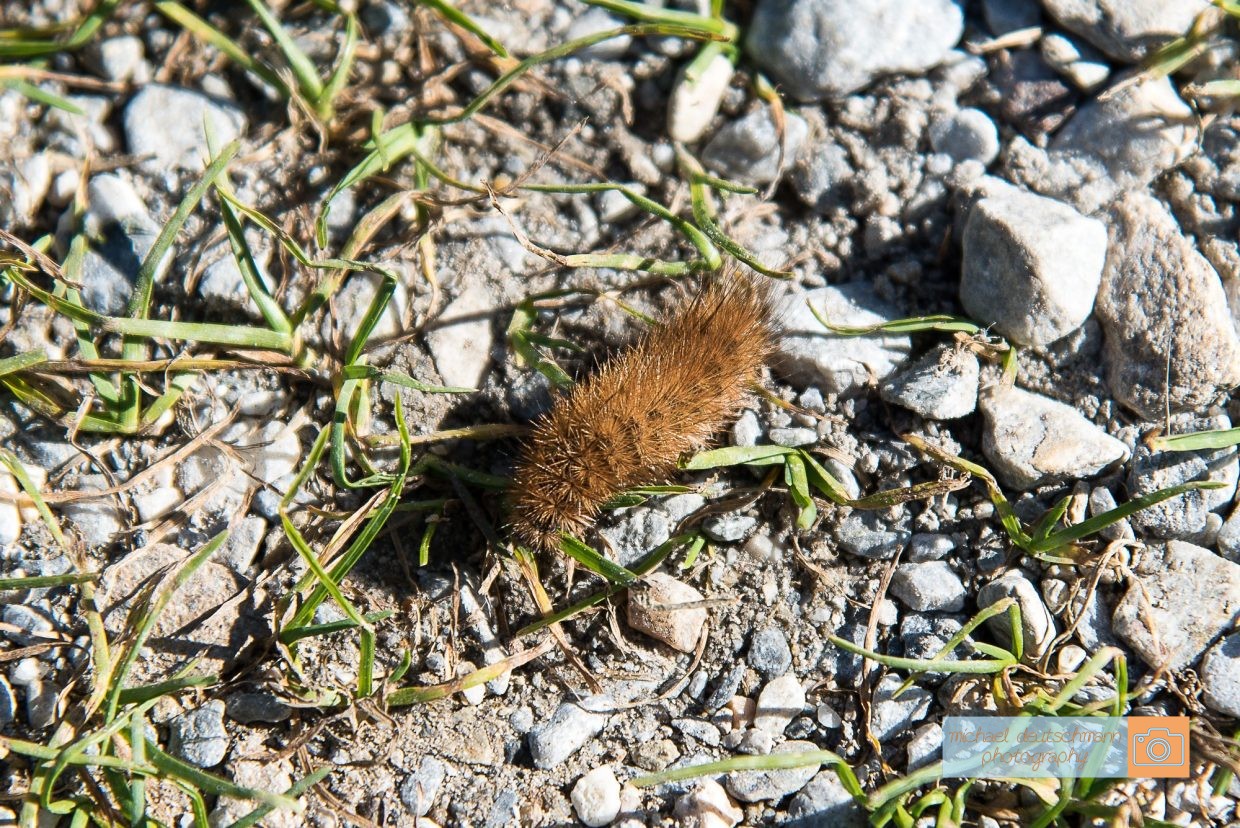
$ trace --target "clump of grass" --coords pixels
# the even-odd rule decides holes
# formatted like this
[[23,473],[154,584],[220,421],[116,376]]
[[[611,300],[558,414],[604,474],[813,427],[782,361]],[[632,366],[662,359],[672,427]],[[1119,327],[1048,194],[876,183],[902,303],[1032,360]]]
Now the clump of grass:
[[[1213,7],[1198,14],[1186,32],[1156,51],[1144,60],[1140,72],[1104,93],[1110,96],[1130,84],[1150,79],[1169,76],[1187,67],[1214,50],[1227,47],[1224,42],[1229,39],[1234,40],[1234,27],[1240,18],[1240,4],[1232,0],[1211,0]],[[1222,109],[1232,105],[1240,96],[1240,79],[1222,78],[1201,83],[1189,83],[1180,91],[1196,107],[1207,109]]]
[[[149,817],[147,779],[161,779],[175,784],[188,798],[197,824],[207,824],[206,795],[220,795],[255,801],[254,820],[277,808],[301,812],[304,807],[298,796],[325,777],[331,768],[316,771],[283,794],[248,788],[197,768],[163,751],[148,735],[148,713],[161,698],[191,689],[206,689],[218,684],[218,676],[197,674],[193,662],[163,682],[133,686],[129,678],[162,611],[174,600],[177,592],[226,540],[227,533],[219,534],[174,569],[150,581],[134,603],[119,638],[108,638],[93,589],[94,573],[78,572],[47,578],[0,579],[0,591],[41,586],[76,584],[81,592],[79,606],[86,619],[90,640],[89,692],[74,701],[72,709],[58,721],[45,744],[0,735],[0,752],[24,758],[29,764],[29,783],[18,820],[24,827],[67,816],[73,825],[130,823],[143,824]],[[81,561],[21,463],[8,450],[0,450],[0,462],[13,474],[56,541],[70,558]]]

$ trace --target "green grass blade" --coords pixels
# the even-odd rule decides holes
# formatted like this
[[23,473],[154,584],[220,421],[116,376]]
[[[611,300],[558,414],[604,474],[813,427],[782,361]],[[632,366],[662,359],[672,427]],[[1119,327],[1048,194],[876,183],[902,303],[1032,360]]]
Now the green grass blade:
[[252,252],[244,234],[244,229],[230,204],[224,199],[220,199],[220,209],[234,258],[248,293],[271,329],[289,335],[294,331],[290,320],[268,290],[261,276]]
[[425,393],[446,393],[455,394],[476,392],[475,388],[449,386],[441,386],[422,382],[403,373],[384,371],[366,364],[346,365],[342,370],[341,375],[343,379],[352,380],[373,380],[405,387]]
[[1222,488],[1225,484],[1219,481],[1196,481],[1163,489],[1133,499],[1113,509],[1072,526],[1066,527],[1040,541],[1034,539],[1029,544],[1030,551],[1038,552],[1050,552],[1093,534],[1137,512],[1173,497],[1195,490],[1206,490]]
[[698,453],[680,466],[687,471],[696,471],[747,464],[766,459],[782,457],[792,454],[797,450],[773,445],[764,445],[760,446],[748,446],[726,447]]
[[[159,616],[178,591],[227,539],[229,533],[223,530],[178,567],[170,582],[163,585],[154,598],[141,614],[133,639],[126,648],[117,666],[108,695],[105,720],[111,723],[117,715],[122,689],[129,672],[152,631]],[[141,611],[143,604],[135,604],[135,612]]]
[[799,454],[793,453],[785,456],[784,469],[784,476],[785,482],[789,489],[790,496],[799,509],[796,525],[798,529],[804,530],[810,527],[817,515],[817,509],[810,493],[806,469],[806,465]]
[[304,813],[305,805],[298,800],[288,796],[258,789],[248,788],[201,770],[164,752],[154,743],[148,740],[146,744],[150,763],[160,774],[184,782],[197,790],[218,796],[226,796],[257,801],[275,808],[289,810],[295,813]]
[[1184,451],[1211,450],[1227,448],[1240,444],[1240,428],[1229,428],[1166,436],[1160,436],[1150,440],[1150,447],[1156,450],[1177,452]]
[[929,331],[948,332],[961,332],[973,335],[985,331],[981,327],[967,319],[943,314],[899,319],[868,326],[846,326],[836,325],[827,320],[811,303],[807,303],[811,312],[824,327],[838,335],[847,337],[866,336],[878,333],[913,333]]
[[323,95],[323,84],[313,63],[274,15],[261,0],[245,0],[272,36],[292,71],[304,98],[317,106]]
[[354,63],[359,36],[359,29],[356,15],[351,13],[346,16],[345,39],[337,65],[324,87],[317,106],[319,116],[325,121],[330,121],[334,111],[334,103],[346,86]]
[[98,579],[100,573],[67,573],[59,575],[33,576],[10,578],[0,578],[0,591],[19,590],[42,588],[53,588],[61,586],[90,582]]
[[805,467],[808,480],[813,487],[833,502],[839,505],[851,505],[855,503],[851,498],[848,492],[836,478],[808,452],[800,451],[799,455]]
[[16,92],[31,100],[78,116],[85,115],[83,110],[65,98],[47,89],[20,79],[0,80],[0,88],[11,89]]
[[565,532],[561,537],[560,550],[593,572],[611,583],[623,586],[629,586],[636,582],[637,577],[634,573],[622,566],[605,558],[595,550]]
[[182,199],[170,220],[165,224],[140,266],[128,308],[128,315],[133,318],[147,318],[151,300],[156,270],[190,215],[214,183],[225,171],[227,166],[240,150],[240,140],[233,140],[208,165],[203,175]]
[[505,58],[509,57],[509,52],[505,47],[468,16],[451,5],[445,0],[416,0],[414,1],[432,9],[449,21],[472,33],[497,56]]
[[717,15],[710,17],[676,9],[668,9],[650,4],[625,0],[584,0],[590,5],[594,5],[639,21],[720,36],[723,41],[734,42],[739,38],[738,27]]
[[828,765],[836,768],[848,765],[843,758],[829,750],[774,753],[751,756],[736,756],[717,761],[668,769],[655,773],[636,777],[629,783],[639,788],[704,776],[711,776],[738,771],[753,770],[777,770],[813,766]]

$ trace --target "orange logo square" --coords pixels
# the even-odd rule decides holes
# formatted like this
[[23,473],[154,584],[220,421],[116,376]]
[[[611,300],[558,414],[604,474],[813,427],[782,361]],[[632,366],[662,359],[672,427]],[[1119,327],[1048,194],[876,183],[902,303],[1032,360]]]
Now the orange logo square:
[[1189,778],[1189,717],[1151,716],[1127,716],[1128,746],[1127,762],[1129,778]]

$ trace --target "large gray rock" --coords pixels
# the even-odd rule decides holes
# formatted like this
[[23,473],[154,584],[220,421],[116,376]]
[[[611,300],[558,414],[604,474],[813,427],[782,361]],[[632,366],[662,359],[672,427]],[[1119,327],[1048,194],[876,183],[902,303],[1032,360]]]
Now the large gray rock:
[[1084,216],[1062,202],[1025,192],[1007,190],[974,203],[965,227],[960,297],[969,315],[1021,345],[1045,345],[1060,338],[1081,326],[1093,308],[1106,257],[1107,233],[1102,222]]
[[1043,7],[1066,28],[1080,35],[1115,59],[1131,62],[1139,61],[1170,40],[1185,34],[1198,14],[1211,7],[1207,0],[1093,0],[1042,0]]
[[843,0],[763,0],[757,5],[746,39],[746,51],[794,98],[809,101],[843,97],[862,88],[878,77],[894,73],[917,73],[933,67],[944,61],[963,33],[963,15],[958,4],[947,0],[930,0],[908,4],[899,0],[868,0],[862,4]]
[[1111,210],[1110,247],[1097,304],[1097,314],[1106,335],[1105,359],[1109,387],[1117,399],[1149,420],[1163,415],[1165,405],[1174,410],[1199,407],[1209,402],[1220,390],[1240,383],[1240,345],[1218,274],[1180,231],[1177,221],[1158,200],[1145,193],[1128,193]]
[[130,101],[124,112],[124,129],[130,152],[137,156],[152,156],[145,165],[155,170],[174,168],[186,170],[200,170],[204,168],[209,152],[205,126],[209,121],[217,147],[222,147],[245,132],[247,120],[243,112],[233,103],[193,90],[158,84],[146,84]]
[[1135,555],[1132,567],[1135,578],[1114,611],[1111,624],[1117,636],[1133,648],[1148,665],[1177,671],[1192,665],[1209,645],[1240,622],[1240,565],[1228,561],[1206,549],[1180,541],[1170,541],[1165,544],[1148,546]]
[[906,358],[911,348],[911,340],[907,335],[877,334],[860,337],[846,337],[831,333],[810,311],[810,303],[827,322],[839,326],[870,326],[898,318],[898,313],[877,296],[867,283],[851,283],[845,285],[824,287],[801,294],[790,294],[779,304],[776,314],[783,327],[774,364],[775,370],[801,386],[816,385],[825,391],[840,395],[854,394],[864,389],[873,381],[881,381],[893,373]]
[[1123,191],[1144,189],[1150,182],[1188,157],[1196,148],[1197,129],[1195,117],[1166,77],[1130,84],[1113,95],[1086,103],[1055,136],[1048,149],[1041,149],[1018,137],[1011,142],[1005,154],[1006,173],[1010,179],[1038,192],[1070,203],[1082,212],[1090,215],[1105,207]]
[[1005,483],[1019,489],[1028,489],[1048,482],[1089,477],[1128,455],[1128,448],[1066,404],[1011,386],[996,385],[984,390],[979,397],[979,406],[984,416],[983,450],[1000,479]]

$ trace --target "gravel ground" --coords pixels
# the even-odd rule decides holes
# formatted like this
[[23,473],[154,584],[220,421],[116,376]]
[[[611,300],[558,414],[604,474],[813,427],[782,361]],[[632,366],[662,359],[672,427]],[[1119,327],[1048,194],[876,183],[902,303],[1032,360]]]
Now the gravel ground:
[[[1014,710],[983,675],[907,674],[841,650],[830,634],[896,657],[931,658],[980,610],[1011,596],[1022,610],[1025,668],[1008,673],[1011,698],[1056,692],[1095,654],[1124,654],[1134,714],[1194,717],[1193,779],[1124,781],[1095,799],[1131,819],[1220,826],[1236,819],[1240,785],[1223,774],[1240,713],[1240,460],[1234,445],[1168,452],[1151,437],[1231,428],[1240,373],[1240,116],[1191,104],[1190,85],[1237,76],[1234,20],[1172,78],[1139,73],[1140,62],[1193,24],[1205,0],[764,1],[724,4],[744,47],[689,66],[701,45],[680,37],[625,35],[535,67],[470,117],[445,124],[422,148],[441,172],[488,195],[425,179],[410,157],[336,194],[335,187],[366,155],[376,117],[386,129],[460,109],[524,56],[630,22],[574,0],[458,4],[516,57],[498,57],[465,28],[402,2],[358,0],[356,62],[330,113],[289,97],[149,4],[123,2],[82,49],[54,53],[25,87],[0,85],[0,230],[46,251],[72,275],[82,306],[106,317],[127,316],[142,262],[215,148],[241,141],[227,174],[233,192],[314,257],[367,261],[296,329],[309,357],[158,338],[138,358],[251,358],[203,369],[175,407],[134,434],[96,433],[84,424],[104,393],[69,367],[89,357],[69,318],[4,281],[0,358],[41,352],[62,367],[32,376],[70,402],[51,414],[12,383],[0,390],[0,434],[70,536],[66,553],[26,499],[0,501],[0,578],[99,572],[93,603],[115,641],[154,585],[225,528],[229,537],[159,615],[128,680],[131,686],[165,680],[189,663],[210,681],[161,696],[145,716],[152,742],[185,762],[246,786],[279,792],[318,767],[331,769],[297,815],[276,810],[261,825],[611,825],[864,824],[867,812],[829,767],[736,771],[636,788],[634,776],[731,757],[829,749],[850,763],[867,794],[940,759],[944,716]],[[694,560],[677,551],[640,585],[548,631],[516,637],[522,627],[599,590],[600,579],[556,556],[521,565],[504,543],[502,498],[485,484],[512,471],[519,429],[478,426],[524,426],[551,404],[555,372],[531,352],[578,376],[642,328],[630,310],[658,317],[693,289],[690,280],[566,260],[587,253],[690,263],[702,248],[619,192],[554,193],[515,185],[621,183],[700,228],[689,184],[692,163],[755,191],[712,195],[718,226],[765,268],[781,269],[780,340],[764,389],[719,444],[801,448],[855,496],[938,481],[933,494],[871,511],[819,501],[806,513],[760,467],[687,472],[672,481],[688,488],[608,512],[586,540],[628,567],[690,525],[707,541]],[[342,627],[289,645],[276,637],[306,596],[307,567],[281,521],[280,496],[297,486],[289,521],[317,554],[337,554],[386,487],[341,488],[324,458],[301,487],[298,474],[336,406],[346,351],[387,269],[396,284],[366,346],[369,365],[473,393],[439,395],[377,382],[352,414],[357,445],[381,471],[396,468],[397,404],[417,445],[449,472],[411,477],[401,497],[432,509],[398,511],[341,585],[352,607],[375,614],[376,695],[357,695],[366,646],[335,601],[319,604],[312,622]],[[0,591],[0,734],[52,744],[95,686],[83,589],[74,584]],[[158,264],[150,319],[262,326],[215,193],[202,200]],[[1189,490],[1041,557],[1013,543],[985,486],[916,450],[908,434],[991,470],[1026,528],[1066,496],[1069,524],[1169,486],[1210,479],[1221,487]],[[270,230],[248,223],[254,270],[287,314],[343,270],[305,267]],[[347,37],[332,4],[289,3],[277,12],[298,46],[326,77]],[[279,47],[248,10],[186,4],[291,84]],[[978,783],[968,795],[971,824],[1016,826],[1042,810],[1012,784]],[[812,309],[835,325],[867,326],[932,313],[968,317],[982,330],[830,335]],[[388,704],[400,687],[440,685],[512,657],[525,662],[440,701]],[[0,750],[0,826],[15,820],[32,774],[28,757]],[[168,781],[151,782],[149,813],[168,824],[192,824],[191,800]],[[68,0],[0,11],[6,27],[73,21],[84,11]],[[1118,667],[1108,660],[1072,699],[1081,704],[1115,697]],[[210,825],[230,825],[254,804],[210,795]],[[1007,624],[980,627],[950,657],[969,658],[972,640],[1011,647]],[[100,357],[122,356],[115,327],[94,337]],[[151,401],[180,374],[143,373]],[[323,246],[315,244],[315,219],[330,198]],[[39,88],[62,97],[73,113],[37,98]],[[18,480],[0,470],[0,492],[17,493]]]

